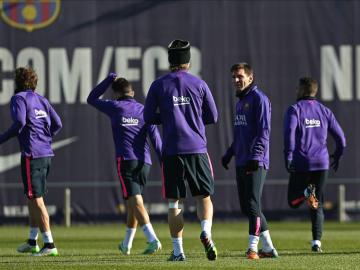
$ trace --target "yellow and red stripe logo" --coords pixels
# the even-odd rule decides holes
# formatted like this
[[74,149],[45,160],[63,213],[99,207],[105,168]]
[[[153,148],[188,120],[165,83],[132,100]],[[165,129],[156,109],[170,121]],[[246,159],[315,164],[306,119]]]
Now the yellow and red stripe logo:
[[0,0],[0,11],[1,17],[5,22],[13,27],[31,32],[37,29],[43,28],[49,26],[56,20],[59,15],[60,11],[60,0]]

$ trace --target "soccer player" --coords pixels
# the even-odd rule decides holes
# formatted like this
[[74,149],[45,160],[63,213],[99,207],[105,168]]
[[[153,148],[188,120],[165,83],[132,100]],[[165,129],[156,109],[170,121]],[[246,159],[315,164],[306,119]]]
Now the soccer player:
[[[51,256],[57,256],[58,252],[55,246],[50,228],[49,216],[44,202],[43,197],[47,192],[46,183],[50,168],[51,159],[54,155],[51,145],[52,139],[60,130],[62,126],[61,120],[46,98],[41,96],[35,92],[37,84],[38,77],[36,73],[32,68],[24,67],[20,67],[15,70],[15,95],[11,98],[10,107],[13,123],[7,131],[0,135],[0,145],[11,138],[17,136],[20,146],[21,152],[21,169],[24,188],[24,193],[27,197],[27,201],[29,214],[30,231],[28,241],[18,247],[17,251],[21,253],[31,253],[36,256],[50,255]],[[41,251],[37,243],[38,233],[39,227],[41,232],[44,245]]]
[[333,159],[331,166],[336,172],[346,143],[343,131],[342,130],[331,110],[319,102],[316,98],[318,87],[316,80],[308,77],[304,77],[299,80],[299,84],[297,92],[297,102],[289,107],[285,115],[284,122],[284,152],[286,169],[290,173],[288,189],[288,202],[291,208],[297,208],[305,201],[307,201],[310,211],[312,226],[312,237],[313,237],[311,250],[315,252],[322,252],[321,245],[321,240],[324,220],[323,207],[323,192],[328,175],[329,163],[329,155],[327,147],[327,137],[329,132],[335,140],[336,146],[335,152],[331,156]]
[[214,182],[212,166],[207,150],[205,131],[205,125],[216,123],[218,115],[217,110],[211,93],[206,83],[202,80],[188,73],[190,62],[190,42],[181,40],[173,40],[168,47],[168,58],[170,65],[170,72],[153,82],[150,88],[146,99],[144,111],[144,118],[147,123],[157,124],[161,123],[163,128],[163,197],[169,200],[168,220],[173,246],[173,250],[169,260],[174,261],[185,261],[182,238],[184,225],[183,212],[179,205],[182,200],[186,198],[186,180],[192,195],[196,198],[197,210],[197,215],[201,222],[201,233],[200,238],[205,250],[206,255],[209,260],[215,260],[217,256],[217,251],[211,237],[211,232],[213,213],[213,205],[210,197],[214,192]]
[[[271,106],[269,99],[255,84],[253,71],[250,65],[246,63],[238,63],[231,67],[233,82],[236,91],[236,95],[239,99],[236,105],[236,114],[234,122],[234,141],[228,149],[222,159],[222,165],[227,169],[232,156],[235,155],[236,159],[236,176],[238,193],[242,212],[249,218],[249,243],[246,255],[248,259],[256,259],[269,257],[273,258],[279,256],[273,245],[268,228],[267,221],[261,210],[261,199],[263,187],[269,165],[269,149]],[[262,241],[262,249],[258,250],[258,244],[260,238]]]
[[[135,92],[131,84],[124,78],[118,78],[116,74],[110,73],[105,79],[92,90],[86,102],[105,114],[110,118],[112,127],[113,137],[116,153],[117,170],[122,190],[122,195],[126,202],[127,216],[127,227],[124,239],[119,245],[119,250],[125,255],[129,256],[138,223],[140,225],[148,241],[148,245],[143,254],[151,254],[158,251],[162,248],[161,244],[150,222],[149,216],[144,206],[142,194],[144,188],[146,184],[151,164],[150,148],[147,138],[149,136],[160,160],[162,143],[159,133],[156,126],[145,124],[143,117],[143,105],[138,102],[134,99]],[[111,85],[112,87],[114,100],[99,99]]]

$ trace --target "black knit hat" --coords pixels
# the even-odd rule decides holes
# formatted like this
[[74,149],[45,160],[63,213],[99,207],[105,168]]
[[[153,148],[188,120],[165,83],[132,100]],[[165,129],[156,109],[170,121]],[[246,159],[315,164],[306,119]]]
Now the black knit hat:
[[168,46],[168,59],[170,64],[173,65],[177,65],[189,63],[191,54],[190,53],[190,45],[189,41],[175,39]]

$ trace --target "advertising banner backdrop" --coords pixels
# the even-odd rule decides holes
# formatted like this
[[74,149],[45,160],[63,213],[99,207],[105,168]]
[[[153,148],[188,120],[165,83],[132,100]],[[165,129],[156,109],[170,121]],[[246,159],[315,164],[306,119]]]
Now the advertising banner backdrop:
[[[214,200],[216,211],[230,213],[239,209],[235,183],[235,169],[233,163],[228,171],[221,167],[220,160],[226,148],[231,144],[233,137],[232,130],[236,97],[231,82],[230,68],[233,63],[246,61],[253,66],[256,82],[272,101],[272,120],[269,179],[282,179],[284,184],[266,186],[264,192],[264,211],[275,211],[287,208],[286,189],[287,174],[283,163],[283,116],[287,107],[295,101],[296,86],[300,76],[312,76],[320,82],[320,89],[318,98],[331,108],[345,131],[348,145],[339,170],[336,174],[330,174],[330,178],[347,179],[356,179],[360,177],[359,161],[360,145],[358,141],[360,134],[360,26],[360,3],[355,1],[112,1],[60,1],[16,1],[2,0],[0,7],[0,132],[4,132],[11,124],[9,102],[14,92],[13,72],[17,66],[32,65],[39,75],[37,91],[48,98],[62,119],[63,129],[54,140],[55,157],[53,161],[49,181],[49,192],[46,201],[60,212],[63,204],[63,188],[69,186],[72,190],[72,215],[85,217],[110,216],[123,211],[123,206],[116,168],[110,122],[107,117],[85,103],[90,90],[109,73],[113,71],[129,80],[134,86],[137,100],[143,103],[151,82],[168,71],[167,46],[175,38],[189,40],[192,46],[191,73],[199,76],[207,82],[214,96],[219,112],[218,124],[207,127],[208,151],[213,163],[216,185]],[[13,139],[0,146],[0,217],[12,217],[24,215],[25,198],[22,194],[19,166],[20,162],[18,142]],[[153,165],[150,176],[150,185],[144,194],[152,213],[162,213],[161,182],[160,168],[153,155]],[[349,194],[355,197],[360,193],[355,187]],[[330,153],[334,143],[329,139]]]

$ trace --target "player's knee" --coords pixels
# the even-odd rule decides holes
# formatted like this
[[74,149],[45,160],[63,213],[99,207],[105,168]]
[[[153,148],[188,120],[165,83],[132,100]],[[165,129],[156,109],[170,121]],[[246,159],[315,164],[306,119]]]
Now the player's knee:
[[197,200],[204,201],[211,201],[211,199],[210,195],[197,195],[199,196],[195,196],[196,201]]
[[182,210],[183,206],[182,203],[184,202],[181,200],[169,200],[168,205],[168,207],[169,211],[174,210],[172,211]]
[[249,211],[247,207],[242,205],[241,206],[241,211],[244,215],[249,216]]
[[34,207],[39,208],[45,207],[44,202],[42,197],[38,198],[29,199],[29,203],[34,206]]
[[169,201],[168,205],[168,209],[170,210],[172,209],[176,210],[179,209],[179,201]]
[[135,195],[134,197],[134,201],[136,205],[143,205],[143,200],[142,195]]
[[252,214],[258,214],[260,211],[260,207],[257,201],[253,200],[249,200],[247,204],[248,211]]

